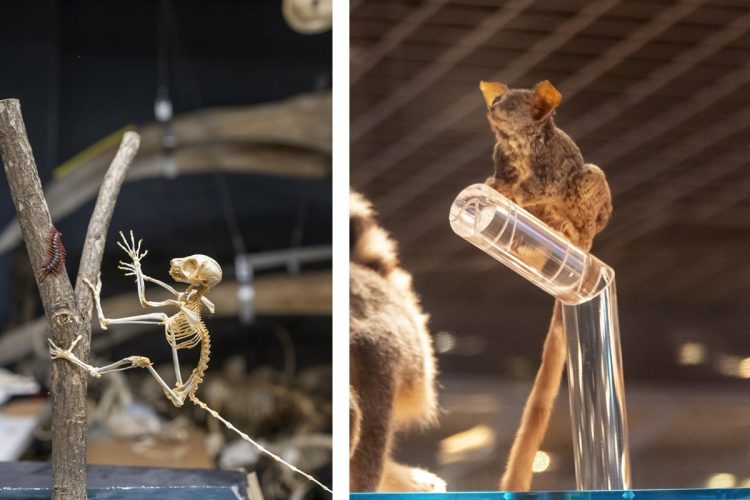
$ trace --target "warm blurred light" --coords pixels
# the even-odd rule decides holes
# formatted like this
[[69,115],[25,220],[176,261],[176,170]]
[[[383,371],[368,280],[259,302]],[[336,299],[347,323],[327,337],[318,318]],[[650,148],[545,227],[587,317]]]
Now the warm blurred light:
[[746,379],[750,379],[750,357],[742,358],[732,355],[726,355],[726,354],[718,357],[716,368],[721,374],[728,376]]
[[541,451],[537,451],[534,457],[532,467],[532,471],[535,473],[540,473],[546,471],[549,467],[551,463],[551,457],[547,452]]
[[704,363],[706,360],[706,347],[704,344],[697,342],[684,342],[679,346],[678,355],[678,363],[682,365],[698,365]]
[[445,353],[449,352],[455,348],[456,342],[456,337],[452,333],[445,331],[439,331],[435,336],[435,348],[438,353]]
[[445,438],[440,443],[440,463],[446,463],[455,462],[463,460],[468,452],[475,451],[479,449],[491,447],[494,443],[495,437],[495,433],[488,425],[479,425],[472,428]]
[[706,488],[728,488],[735,487],[737,483],[737,479],[735,475],[728,473],[718,473],[709,477],[706,482]]
[[750,488],[750,478],[745,478],[739,485],[739,487],[744,488]]

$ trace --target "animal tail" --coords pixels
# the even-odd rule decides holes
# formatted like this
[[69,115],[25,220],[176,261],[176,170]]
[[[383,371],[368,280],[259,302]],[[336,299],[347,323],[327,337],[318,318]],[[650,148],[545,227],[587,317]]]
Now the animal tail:
[[[350,262],[366,267],[376,272],[402,293],[406,295],[413,304],[418,304],[419,300],[412,287],[412,278],[410,274],[400,267],[397,244],[390,235],[378,222],[372,203],[360,194],[350,190]],[[426,325],[427,316],[417,307],[414,312],[422,317]]]
[[378,223],[376,219],[376,214],[370,202],[358,193],[350,192],[350,261],[371,269],[386,278],[399,266],[396,243],[390,236]]
[[355,389],[350,384],[350,393],[349,398],[350,408],[349,421],[350,437],[349,441],[350,453],[350,460],[360,443],[362,420],[362,411],[359,402],[359,397]]
[[500,483],[500,489],[506,491],[527,491],[531,488],[532,469],[534,458],[541,445],[547,430],[550,418],[559,389],[567,355],[566,341],[562,321],[562,311],[560,302],[556,300],[550,327],[544,344],[542,358],[531,392],[527,400],[517,434],[511,449],[505,472]]
[[188,395],[192,402],[209,413],[215,418],[221,422],[229,429],[235,432],[244,440],[248,442],[260,451],[293,471],[301,475],[310,481],[316,484],[329,493],[333,494],[332,490],[317,480],[312,476],[299,469],[293,465],[287,462],[280,457],[270,451],[241,431],[215,411],[193,394]]

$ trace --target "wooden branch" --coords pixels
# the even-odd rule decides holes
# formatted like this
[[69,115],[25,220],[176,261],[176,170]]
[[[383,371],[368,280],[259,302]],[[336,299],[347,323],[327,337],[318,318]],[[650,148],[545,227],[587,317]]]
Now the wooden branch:
[[[82,280],[87,279],[93,283],[99,276],[105,245],[107,233],[118,195],[129,167],[140,145],[140,136],[134,132],[126,132],[123,137],[118,150],[103,180],[89,224],[83,248],[75,289],[76,301],[83,323],[88,326],[89,335],[93,304],[93,297],[90,290]],[[89,339],[85,339],[86,356],[88,354]]]
[[[53,227],[23,120],[19,101],[14,99],[0,100],[0,153],[25,244],[34,270],[41,267],[47,253],[48,237]],[[52,362],[51,379],[52,427],[53,435],[52,449],[53,499],[86,499],[86,401],[87,375],[73,365],[62,360]],[[81,302],[88,305],[84,315],[80,312],[64,263],[63,270],[58,276],[50,275],[44,279],[37,273],[36,278],[43,306],[49,325],[51,339],[59,346],[66,347],[80,334],[83,338],[74,352],[82,361],[87,359],[90,336],[90,317],[91,301],[84,298]],[[81,263],[82,276],[98,272],[104,246],[102,241],[114,204],[114,198],[108,200],[106,192],[99,197],[87,238],[87,247],[84,252],[93,262]],[[115,196],[124,176],[120,176],[120,169],[127,169],[126,165],[107,173],[108,192]],[[120,162],[132,153],[123,152]],[[98,271],[91,270],[94,264]]]

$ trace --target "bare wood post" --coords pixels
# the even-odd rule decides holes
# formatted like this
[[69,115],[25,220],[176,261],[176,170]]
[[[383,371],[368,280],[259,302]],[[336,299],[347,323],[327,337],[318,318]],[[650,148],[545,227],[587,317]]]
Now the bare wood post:
[[[115,160],[106,175],[88,230],[75,295],[65,268],[58,276],[49,276],[42,281],[37,273],[37,283],[53,341],[62,347],[68,346],[79,334],[83,337],[74,350],[81,360],[88,360],[90,337],[91,297],[85,296],[81,277],[95,278],[101,263],[104,240],[116,197],[128,166],[138,146],[139,138],[136,133],[124,138]],[[33,269],[40,269],[47,253],[48,235],[53,227],[23,120],[19,101],[15,99],[0,100],[0,153],[26,247]],[[61,360],[52,363],[51,378],[52,424],[53,438],[52,443],[53,499],[86,499],[86,403],[87,375],[72,365]]]

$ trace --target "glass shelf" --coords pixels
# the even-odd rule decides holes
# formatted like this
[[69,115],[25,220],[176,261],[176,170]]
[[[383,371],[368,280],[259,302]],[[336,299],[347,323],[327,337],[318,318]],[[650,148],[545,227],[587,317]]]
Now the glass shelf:
[[703,500],[726,499],[750,499],[750,488],[727,488],[725,489],[671,489],[608,491],[574,491],[514,493],[506,492],[460,492],[438,493],[355,493],[350,495],[350,500]]

